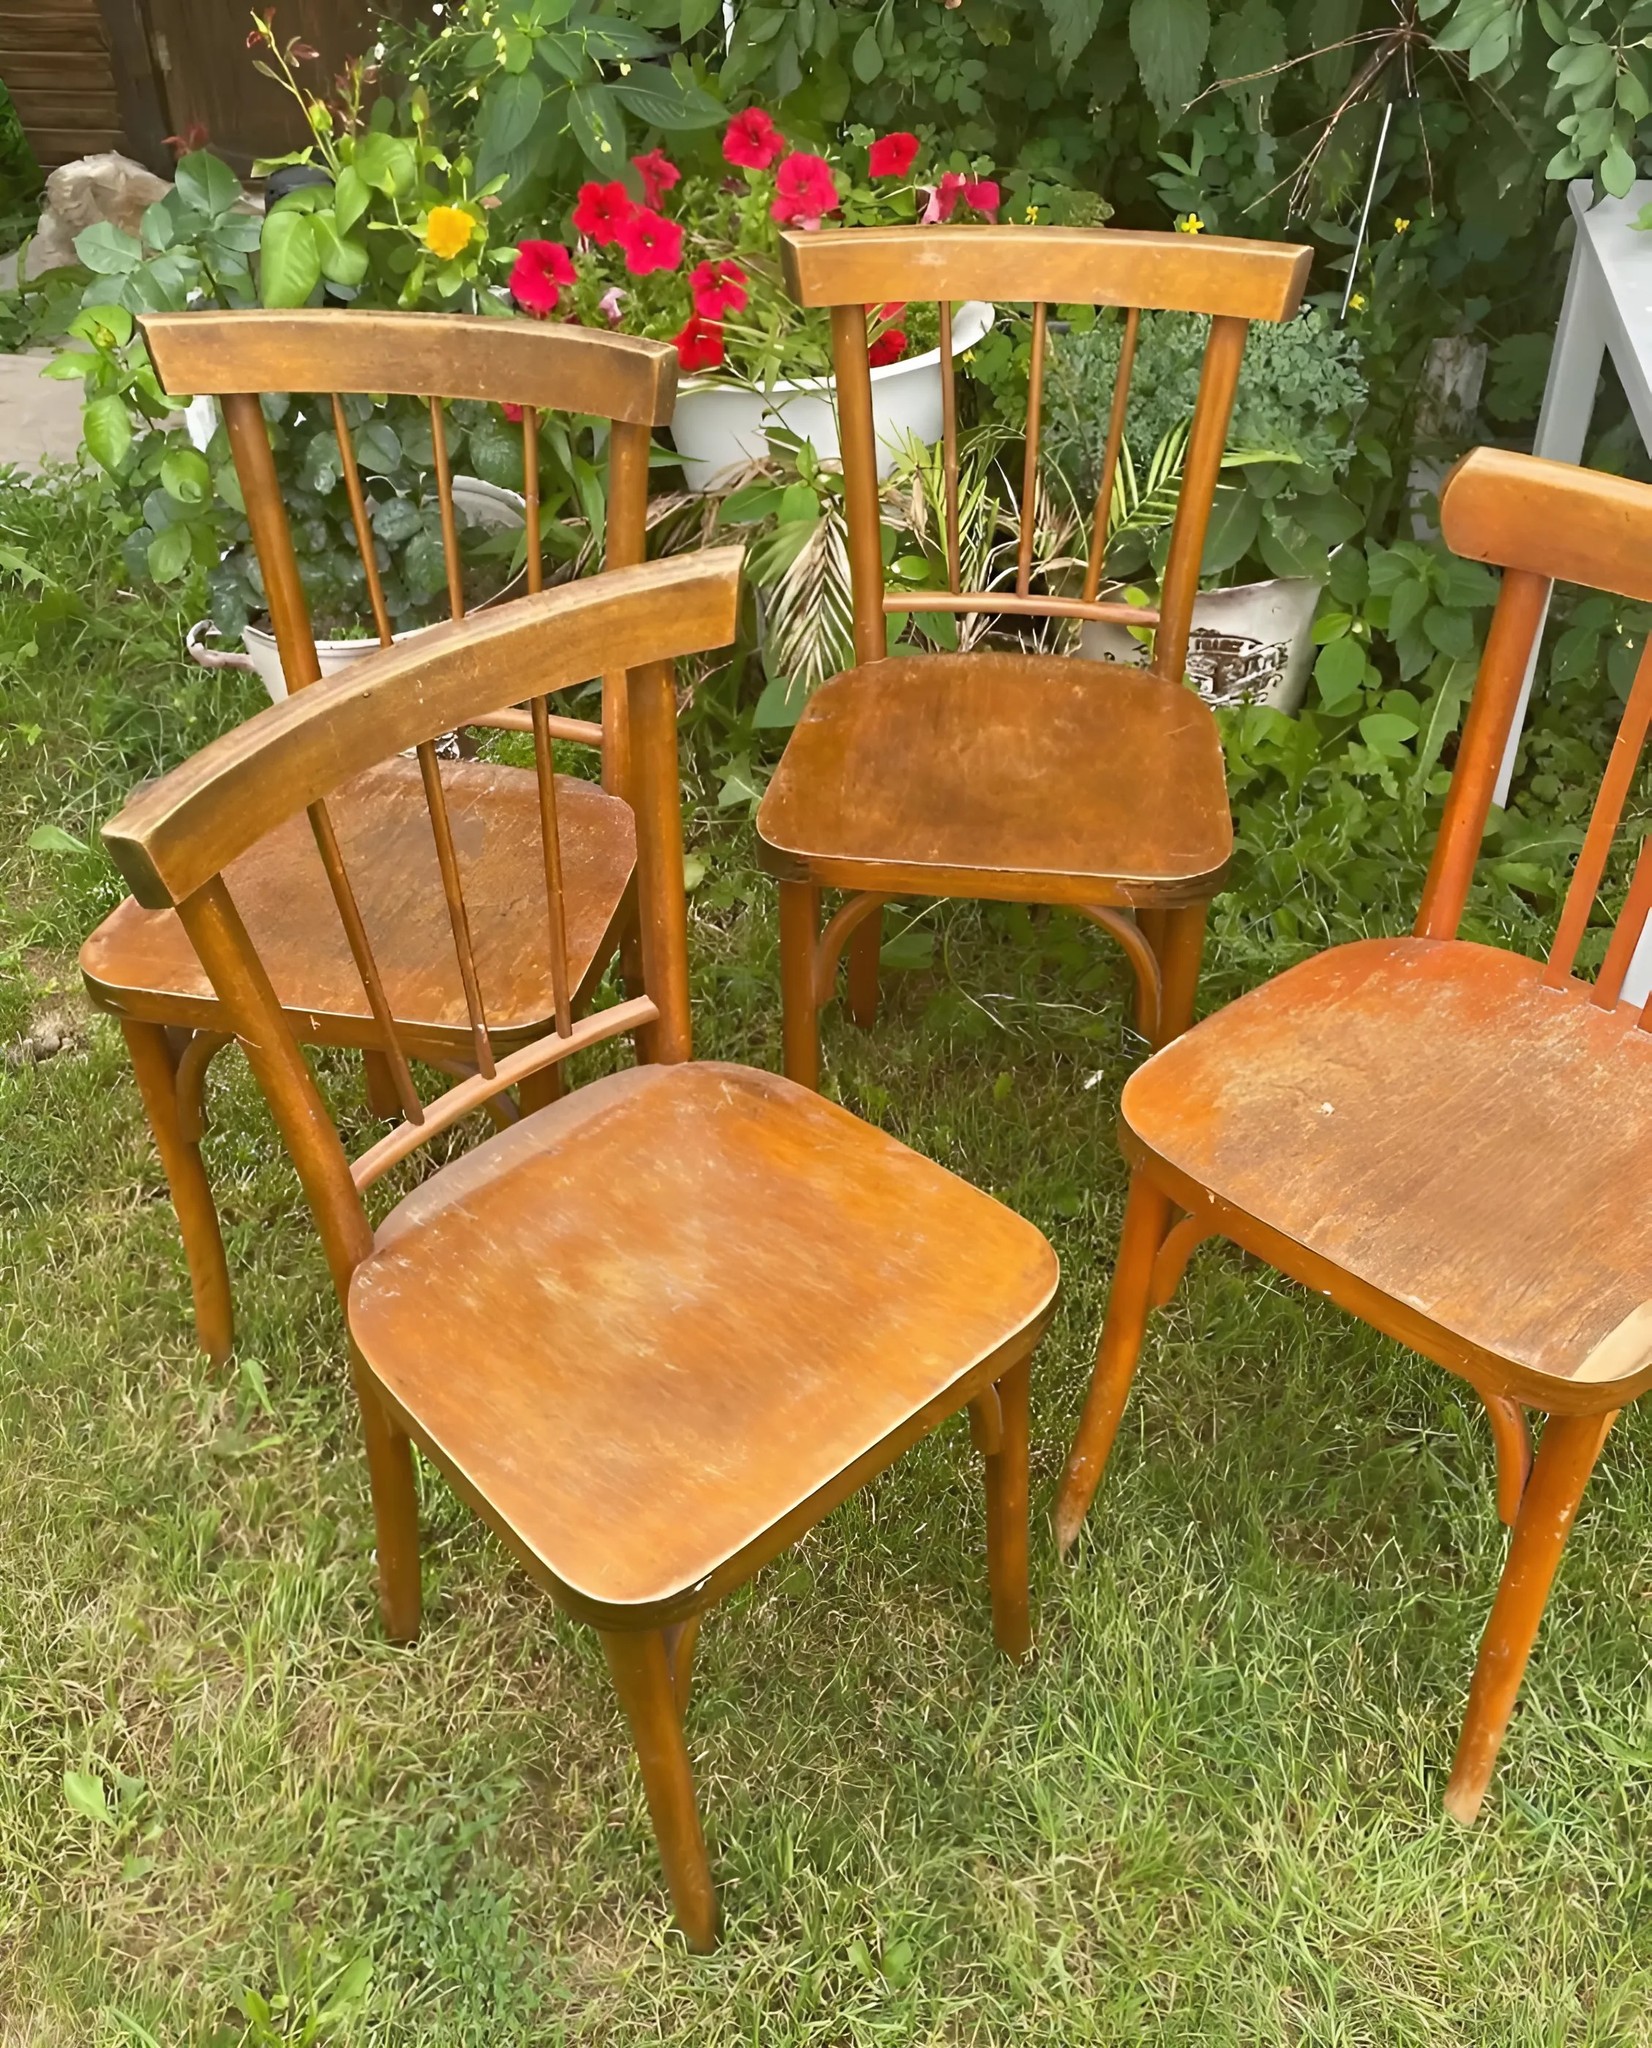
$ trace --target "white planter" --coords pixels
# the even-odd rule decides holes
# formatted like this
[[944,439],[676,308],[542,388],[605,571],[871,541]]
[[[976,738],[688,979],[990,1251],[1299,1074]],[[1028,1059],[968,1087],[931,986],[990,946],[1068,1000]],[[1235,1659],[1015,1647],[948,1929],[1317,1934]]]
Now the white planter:
[[[274,635],[264,627],[249,624],[243,631],[244,658],[203,650],[198,639],[203,627],[192,628],[186,643],[192,656],[206,666],[249,666],[257,672],[273,702],[288,695],[288,685]],[[470,519],[493,530],[516,529],[525,524],[525,502],[522,495],[473,477],[454,476],[452,485],[454,505]],[[321,677],[326,678],[360,657],[377,649],[380,643],[371,631],[366,637],[340,640],[317,640],[316,648]],[[393,636],[397,644],[431,629],[427,626],[407,628]],[[489,603],[496,603],[516,593],[517,579]]]
[[[1194,602],[1186,673],[1204,698],[1216,705],[1258,704],[1290,714],[1301,708],[1314,651],[1310,631],[1322,583],[1312,578],[1277,579],[1201,593]],[[1122,626],[1090,620],[1081,628],[1079,652],[1084,658],[1144,666],[1149,651]]]
[[[705,377],[694,377],[679,387],[671,428],[689,492],[703,493],[715,488],[721,479],[770,454],[766,428],[775,423],[812,444],[818,456],[834,460],[840,453],[833,379],[778,383],[764,391]],[[933,444],[943,432],[941,353],[939,348],[870,370],[880,478],[888,476],[900,447],[911,437]],[[994,308],[983,301],[960,304],[952,321],[953,356],[973,347],[993,325]]]

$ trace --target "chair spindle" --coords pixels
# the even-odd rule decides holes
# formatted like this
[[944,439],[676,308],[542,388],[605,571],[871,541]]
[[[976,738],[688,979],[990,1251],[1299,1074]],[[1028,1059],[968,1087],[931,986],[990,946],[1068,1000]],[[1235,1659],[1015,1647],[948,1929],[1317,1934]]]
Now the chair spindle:
[[415,1126],[423,1122],[423,1111],[348,873],[326,803],[318,800],[306,810],[317,848],[369,1007],[382,1037],[382,1049],[387,1060],[405,1118]]
[[420,743],[417,752],[437,853],[440,872],[471,1029],[478,1073],[487,1078],[495,1071],[476,969],[458,862],[438,759],[433,741]]
[[1127,313],[1094,509],[1083,593],[1084,600],[1095,602],[1104,570],[1111,506],[1118,463],[1123,444],[1131,380],[1139,336],[1140,310],[1132,306]]
[[546,889],[553,1000],[558,1037],[568,1037],[572,1028],[562,871],[548,697],[537,694],[530,702],[534,731],[534,747]]
[[394,638],[376,557],[376,551],[365,493],[341,396],[335,392],[330,398],[354,532],[363,566],[376,628],[381,646],[390,646]]
[[[1546,985],[1558,988],[1571,977],[1577,950],[1594,905],[1652,718],[1652,640],[1650,636],[1642,653],[1570,883],[1543,978]],[[1608,999],[1597,982],[1597,1001],[1615,1000],[1615,989]],[[1630,944],[1638,935],[1638,923],[1629,933]],[[1623,932],[1627,919],[1620,917],[1618,930]]]
[[949,591],[957,595],[961,590],[961,564],[959,518],[959,465],[956,379],[953,355],[951,302],[943,299],[939,305],[941,366],[943,406],[943,438],[945,546]]
[[445,432],[445,414],[441,399],[432,395],[429,403],[443,547],[451,617],[456,621],[464,617],[463,570],[453,496],[451,467]]
[[522,417],[525,517],[526,578],[528,594],[536,594],[543,588],[543,572],[539,475],[539,413],[535,406],[523,406]]
[[1021,499],[1016,594],[1024,598],[1029,593],[1035,534],[1036,502],[1048,315],[1047,302],[1034,303],[1029,378],[1027,432]]

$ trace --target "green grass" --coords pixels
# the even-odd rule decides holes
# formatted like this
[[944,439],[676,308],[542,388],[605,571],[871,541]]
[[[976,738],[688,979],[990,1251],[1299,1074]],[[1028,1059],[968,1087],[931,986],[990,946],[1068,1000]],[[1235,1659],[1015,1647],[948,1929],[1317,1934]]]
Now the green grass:
[[[868,1037],[827,1016],[829,1085],[849,1103],[1023,1210],[1055,1239],[1067,1293],[1035,1372],[1037,1660],[1013,1672],[990,1649],[977,1465],[960,1424],[941,1432],[715,1614],[704,1633],[689,1731],[727,1924],[719,1953],[690,1959],[670,1929],[635,1772],[592,1637],[563,1619],[438,1483],[427,1487],[428,1628],[412,1650],[386,1646],[373,1617],[368,1502],[330,1290],[305,1209],[242,1064],[219,1063],[209,1147],[241,1313],[239,1364],[215,1373],[191,1348],[183,1258],[117,1034],[76,999],[73,945],[117,893],[97,850],[27,850],[44,823],[86,842],[123,791],[250,705],[177,660],[178,615],[127,593],[96,501],[0,484],[0,539],[56,582],[0,585],[0,881],[6,912],[1,1040],[55,1016],[70,1030],[59,1057],[0,1069],[0,2042],[501,2044],[1234,2043],[1572,2044],[1652,2041],[1652,1886],[1646,1877],[1651,1496],[1645,1420],[1626,1417],[1604,1453],[1481,1827],[1465,1834],[1439,1810],[1469,1670],[1501,1557],[1488,1435],[1469,1390],[1233,1252],[1207,1248],[1153,1331],[1113,1468],[1072,1570],[1057,1566],[1041,1515],[1081,1398],[1120,1216],[1115,1098],[1132,1060],[1119,962],[1072,923],[951,909],[926,917],[932,964],[890,977],[886,1016]],[[774,908],[746,830],[702,815],[693,932],[701,1051],[777,1064]],[[1232,990],[1246,917],[1226,906],[1208,989]]]

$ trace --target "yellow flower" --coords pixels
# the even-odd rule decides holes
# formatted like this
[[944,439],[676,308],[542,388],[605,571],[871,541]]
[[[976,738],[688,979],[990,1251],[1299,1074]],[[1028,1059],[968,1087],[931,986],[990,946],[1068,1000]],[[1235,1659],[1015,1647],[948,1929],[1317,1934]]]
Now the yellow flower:
[[1028,224],[1033,224],[1037,222],[1040,211],[1036,205],[1029,205],[1025,212],[1025,219]]
[[1175,224],[1177,232],[1195,235],[1203,231],[1205,223],[1197,213],[1189,213],[1178,218]]
[[1409,229],[1411,222],[1408,217],[1396,217],[1394,221],[1394,229],[1396,234],[1403,234]]
[[444,260],[451,260],[467,247],[475,233],[475,223],[467,212],[455,206],[439,205],[431,209],[424,226],[424,241],[434,254]]
[[1349,303],[1353,310],[1363,312],[1367,307],[1368,302],[1364,294],[1356,292],[1351,297]]

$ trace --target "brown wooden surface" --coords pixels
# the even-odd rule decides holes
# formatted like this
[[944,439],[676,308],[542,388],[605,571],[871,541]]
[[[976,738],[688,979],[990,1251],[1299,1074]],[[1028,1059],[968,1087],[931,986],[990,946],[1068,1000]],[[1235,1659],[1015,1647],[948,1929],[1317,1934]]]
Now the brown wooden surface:
[[[398,757],[362,772],[330,804],[393,1010],[415,1049],[453,1053],[469,1044],[470,1032],[418,764]],[[537,788],[533,771],[476,761],[448,761],[441,771],[465,886],[478,975],[493,1039],[502,1049],[551,1028],[555,1008]],[[374,1047],[380,1042],[303,813],[282,822],[226,868],[226,881],[283,1004],[304,1041]],[[96,929],[83,948],[80,962],[93,998],[117,1015],[222,1030],[223,1011],[174,911],[145,909],[129,898]],[[609,959],[633,871],[635,836],[629,808],[587,781],[562,777],[558,805],[570,965],[577,1007]]]
[[1306,246],[1169,232],[1027,226],[941,225],[837,230],[825,235],[788,231],[780,234],[782,270],[789,290],[805,306],[874,305],[894,300],[1019,301],[1165,309],[1229,315],[1244,320],[1280,320],[1295,312],[1305,288],[1312,252]]
[[[1059,1269],[1042,1235],[996,1202],[810,1091],[755,1069],[692,1062],[672,655],[728,642],[739,619],[739,552],[728,548],[573,584],[375,655],[271,709],[136,797],[104,833],[147,898],[168,897],[271,1104],[309,1198],[346,1316],[373,1492],[385,1629],[403,1640],[419,1626],[417,1499],[408,1447],[418,1445],[566,1608],[597,1626],[634,1737],[668,1881],[685,1934],[699,1947],[715,1936],[716,1902],[681,1722],[697,1617],[927,1432],[964,1407],[983,1415],[988,1574],[996,1639],[1015,1658],[1027,1651],[1027,1403],[1030,1353],[1053,1311]],[[489,705],[501,669],[547,691],[588,672],[593,647],[625,667],[642,995],[587,1020],[648,1015],[651,1060],[528,1110],[498,1136],[436,1169],[371,1230],[350,1165],[278,1000],[276,985],[216,863],[244,858],[252,834],[301,831],[305,813],[324,804],[348,844],[356,785],[387,773],[411,790],[417,771],[395,757]],[[402,1157],[515,1078],[509,1061],[463,1080],[391,1135]],[[382,837],[349,850],[365,915],[376,900],[375,868],[412,893],[404,849]],[[425,854],[431,932],[447,917],[447,897]],[[468,1024],[457,968],[441,993],[448,1019]],[[581,1043],[578,1029],[521,1056],[555,1058]],[[521,888],[543,887],[544,865],[525,859]],[[448,797],[457,840],[468,814]]]
[[[1652,662],[1644,653],[1588,828],[1550,963],[1456,938],[1515,702],[1554,575],[1628,591],[1652,590],[1652,487],[1483,449],[1460,463],[1441,494],[1444,531],[1466,553],[1507,566],[1414,936],[1346,943],[1284,972],[1163,1047],[1124,1086],[1120,1139],[1135,1171],[1090,1390],[1062,1478],[1054,1519],[1063,1550],[1075,1541],[1117,1436],[1150,1308],[1166,1301],[1198,1240],[1220,1234],[1470,1382],[1485,1400],[1497,1449],[1499,1513],[1514,1532],[1478,1659],[1445,1805],[1463,1823],[1479,1812],[1581,1494],[1617,1409],[1652,1386],[1652,1205],[1644,1169],[1652,1134],[1652,1036],[1645,1011],[1615,998],[1652,887],[1644,854],[1597,982],[1577,978],[1573,960],[1652,721]],[[1549,1415],[1533,1463],[1522,1408]]]
[[667,1609],[1042,1316],[1057,1284],[1054,1255],[1031,1225],[814,1093],[752,1069],[696,1063],[638,1068],[592,1084],[451,1165],[392,1211],[350,1287],[350,1328],[374,1371],[444,1464],[455,1466],[570,1596],[612,1608]]
[[95,0],[10,0],[0,10],[0,72],[37,161],[47,170],[80,156],[120,148],[123,140],[122,110],[109,38]]
[[317,308],[288,311],[247,310],[143,315],[139,323],[164,387],[175,396],[267,391],[384,393],[507,402],[648,424],[669,422],[675,395],[678,358],[671,344],[585,330],[565,324],[419,312],[348,312]]
[[760,804],[758,828],[777,868],[838,887],[1078,904],[1091,902],[1176,904],[1219,888],[1233,843],[1215,715],[1193,692],[1144,673],[1057,657],[982,653],[896,657],[834,677],[815,693]]

